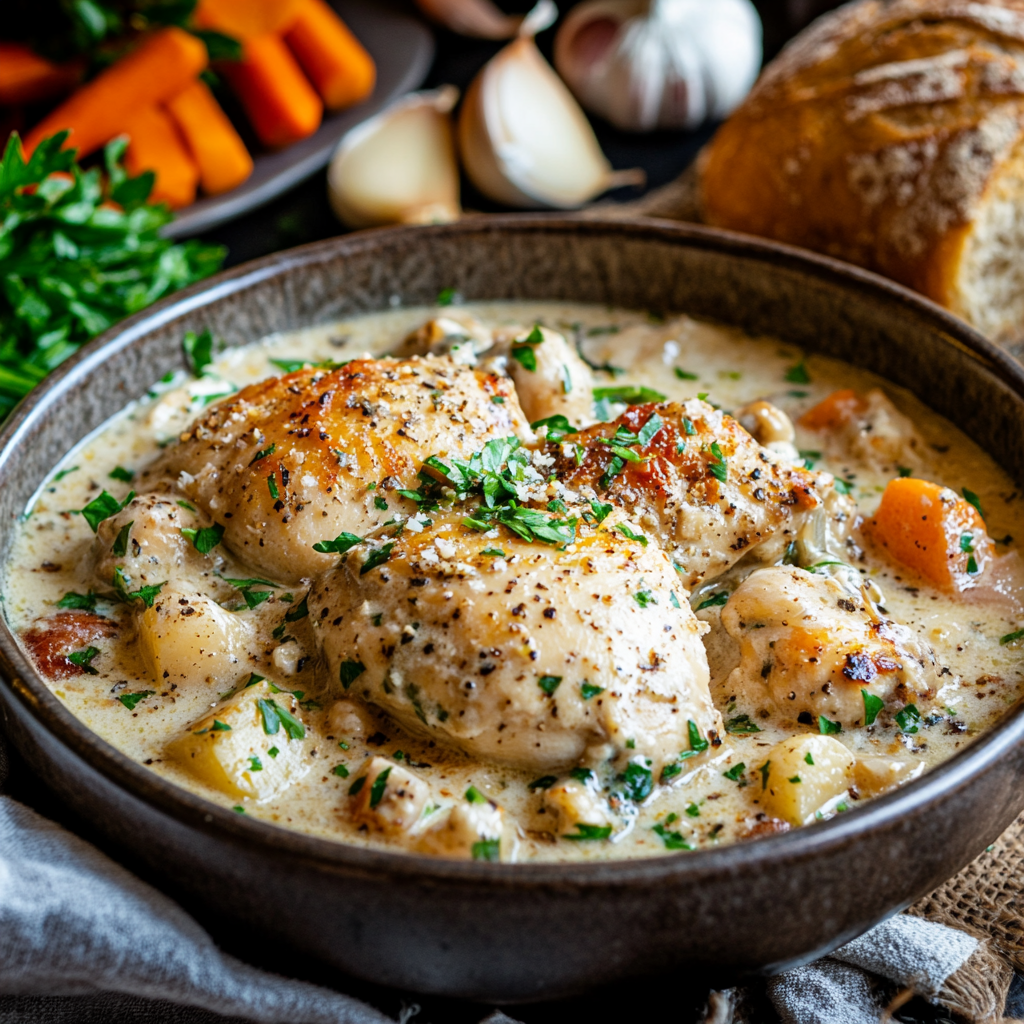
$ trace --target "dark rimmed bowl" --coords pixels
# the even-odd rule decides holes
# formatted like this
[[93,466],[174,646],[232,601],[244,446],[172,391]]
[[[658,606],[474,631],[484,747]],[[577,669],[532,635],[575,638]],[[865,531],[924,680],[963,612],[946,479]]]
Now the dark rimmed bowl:
[[[0,624],[0,708],[8,734],[39,775],[112,841],[207,908],[347,974],[407,989],[497,1001],[522,1001],[567,994],[630,976],[697,969],[717,978],[782,970],[823,954],[929,891],[992,842],[1024,806],[1024,711],[1015,710],[992,732],[920,780],[845,816],[758,842],[649,860],[572,865],[462,863],[353,848],[243,818],[179,789],[124,757],[78,722],[48,690],[6,626]],[[910,389],[990,451],[1018,482],[1024,482],[1024,373],[1010,358],[945,311],[899,286],[827,258],[726,232],[660,222],[608,223],[531,216],[502,216],[447,226],[382,230],[318,243],[240,267],[151,308],[98,339],[41,385],[8,421],[0,438],[0,554],[5,562],[17,520],[32,494],[67,450],[165,373],[180,367],[182,333],[209,327],[231,345],[400,303],[429,304],[443,288],[454,287],[467,299],[557,299],[691,313],[848,360]]]

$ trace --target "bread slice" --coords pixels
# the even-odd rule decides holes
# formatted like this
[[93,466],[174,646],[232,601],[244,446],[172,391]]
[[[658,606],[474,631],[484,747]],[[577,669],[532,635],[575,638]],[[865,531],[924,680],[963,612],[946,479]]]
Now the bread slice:
[[817,20],[768,67],[746,101],[721,128],[702,156],[700,166],[700,216],[710,224],[763,235],[824,252],[880,272],[937,300],[1001,344],[1024,344],[1024,0],[859,0]]

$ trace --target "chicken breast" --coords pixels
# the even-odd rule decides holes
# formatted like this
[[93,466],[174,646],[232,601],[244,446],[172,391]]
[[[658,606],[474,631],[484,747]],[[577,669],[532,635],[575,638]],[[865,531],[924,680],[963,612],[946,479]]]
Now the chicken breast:
[[549,448],[556,460],[552,470],[561,483],[585,496],[622,505],[656,538],[681,570],[683,584],[690,590],[716,577],[757,546],[776,541],[766,558],[780,557],[810,513],[822,507],[822,493],[829,488],[831,476],[806,472],[759,445],[734,419],[695,398],[687,402],[639,405],[628,408],[618,419],[589,428]]
[[396,489],[415,488],[424,455],[432,451],[469,456],[488,440],[513,434],[529,440],[530,432],[509,379],[455,365],[449,358],[426,357],[400,361],[359,359],[331,371],[306,369],[251,385],[212,408],[150,471],[150,475],[177,475],[183,491],[224,528],[224,543],[256,570],[283,582],[295,582],[331,568],[334,557],[314,550],[314,545],[347,532],[360,536],[391,517]]
[[[741,662],[729,678],[729,687],[765,692],[777,708],[795,719],[802,713],[825,718],[846,728],[866,725],[880,714],[895,715],[906,705],[933,699],[946,671],[937,665],[932,651],[911,629],[882,616],[865,594],[858,596],[834,578],[788,565],[755,570],[737,589],[721,612],[722,625],[740,646]],[[885,703],[884,712],[874,699]]]
[[709,697],[707,661],[700,638],[707,627],[694,617],[668,556],[620,513],[586,523],[580,510],[556,514],[521,508],[513,512],[517,528],[532,520],[534,531],[565,530],[568,544],[530,542],[503,526],[467,527],[466,511],[435,512],[431,526],[355,546],[336,569],[314,583],[308,597],[310,615],[334,680],[347,694],[379,705],[410,729],[485,759],[541,771],[578,764],[625,763],[633,756],[646,756],[656,771],[691,748],[692,724],[704,739],[698,750],[720,745],[721,720]]

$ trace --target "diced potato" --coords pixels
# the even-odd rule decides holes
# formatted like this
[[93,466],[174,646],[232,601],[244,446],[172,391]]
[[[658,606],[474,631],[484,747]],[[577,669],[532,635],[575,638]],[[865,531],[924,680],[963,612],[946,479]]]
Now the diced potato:
[[451,858],[500,861],[500,848],[503,823],[503,810],[491,801],[482,798],[477,802],[466,801],[456,805],[437,823],[425,831],[416,847],[419,851]]
[[843,744],[832,737],[814,734],[787,738],[770,749],[767,761],[766,787],[760,799],[767,813],[796,825],[806,824],[822,806],[848,789],[851,783],[854,757]]
[[925,766],[923,762],[913,763],[892,758],[879,756],[858,758],[854,770],[854,784],[859,794],[866,796],[877,796],[908,782],[922,774]]
[[986,531],[984,523],[976,508],[949,489],[930,482],[909,477],[894,479],[888,484],[872,524],[872,534],[894,559],[943,589],[961,591],[973,585],[994,556],[994,546]]
[[557,782],[542,793],[541,802],[542,813],[536,816],[535,824],[539,830],[556,832],[560,834],[570,834],[577,825],[588,825],[603,828],[613,824],[606,801],[580,781],[573,779],[565,779]]
[[199,722],[194,723],[187,733],[171,742],[167,749],[168,755],[203,782],[234,797],[246,797],[266,802],[306,774],[310,768],[303,740],[308,730],[299,718],[301,712],[294,696],[263,681],[230,696]]
[[246,671],[244,658],[253,638],[253,626],[240,616],[225,610],[204,596],[165,588],[139,618],[139,639],[140,649],[149,670],[158,682],[182,684],[207,682],[230,686]]
[[374,755],[365,762],[349,787],[349,813],[356,822],[367,825],[372,831],[393,835],[407,834],[417,825],[431,796],[431,788],[427,782],[404,767],[386,758]]

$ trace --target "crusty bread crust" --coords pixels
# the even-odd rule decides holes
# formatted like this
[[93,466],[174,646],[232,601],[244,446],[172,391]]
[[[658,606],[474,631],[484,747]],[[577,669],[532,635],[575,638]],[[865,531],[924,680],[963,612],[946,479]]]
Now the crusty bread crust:
[[[1024,293],[1024,270],[1010,266],[1024,263],[1024,206],[1014,208],[1014,197],[1024,195],[1024,0],[857,0],[821,18],[794,40],[766,70],[746,101],[721,128],[700,161],[702,217],[711,224],[755,233],[825,252],[879,271],[924,293],[971,320],[991,336],[1008,342],[1024,334]],[[999,283],[979,275],[1010,274]]]

